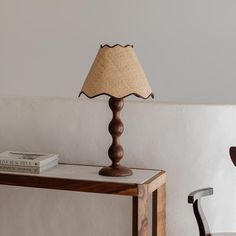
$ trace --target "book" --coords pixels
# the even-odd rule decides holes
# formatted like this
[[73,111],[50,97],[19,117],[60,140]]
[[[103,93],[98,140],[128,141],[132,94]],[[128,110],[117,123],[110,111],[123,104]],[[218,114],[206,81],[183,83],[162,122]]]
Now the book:
[[0,165],[10,165],[29,166],[42,166],[47,164],[53,161],[58,159],[58,154],[41,153],[23,152],[10,151],[6,151],[1,153],[0,154]]
[[10,151],[6,151],[1,153],[0,154],[0,171],[12,171],[16,172],[33,173],[40,173],[45,170],[53,167],[57,165],[58,163],[58,154],[41,153],[23,152]]
[[58,164],[58,160],[55,160],[43,166],[29,166],[11,165],[0,165],[0,171],[13,172],[30,173],[35,174],[39,174],[44,171],[51,168],[56,166]]

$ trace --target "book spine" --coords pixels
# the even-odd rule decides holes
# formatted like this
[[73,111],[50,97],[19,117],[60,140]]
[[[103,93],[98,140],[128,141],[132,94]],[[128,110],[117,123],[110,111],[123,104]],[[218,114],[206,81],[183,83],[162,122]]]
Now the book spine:
[[0,159],[0,165],[9,165],[20,166],[25,167],[27,166],[31,167],[35,167],[39,166],[39,163],[34,161],[20,160],[14,160],[4,159]]
[[59,154],[55,155],[54,156],[44,160],[40,161],[40,165],[39,163],[40,166],[46,165],[50,163],[55,160],[58,160],[58,155]]
[[40,173],[40,169],[39,167],[27,166],[11,165],[0,165],[0,171],[15,172],[30,173],[38,173],[36,174]]

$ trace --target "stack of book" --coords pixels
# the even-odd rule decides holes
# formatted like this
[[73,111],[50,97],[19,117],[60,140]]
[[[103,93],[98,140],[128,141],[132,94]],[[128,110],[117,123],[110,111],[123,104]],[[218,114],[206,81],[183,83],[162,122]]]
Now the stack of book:
[[57,165],[58,165],[58,154],[38,153],[24,152],[7,151],[0,153],[0,171],[14,172],[33,173],[38,174],[44,171]]

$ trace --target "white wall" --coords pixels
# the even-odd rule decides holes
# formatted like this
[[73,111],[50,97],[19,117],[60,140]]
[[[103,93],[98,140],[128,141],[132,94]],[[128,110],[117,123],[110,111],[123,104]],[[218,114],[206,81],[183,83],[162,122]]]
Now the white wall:
[[151,0],[147,1],[135,0],[98,0],[0,0],[0,95],[42,95],[74,97],[78,94],[87,73],[96,54],[100,43],[133,43],[142,64],[145,70],[158,101],[168,101],[184,103],[235,103],[236,97],[234,88],[236,84],[236,72],[235,68],[236,54],[236,0]]
[[[122,137],[122,141],[125,152],[124,163],[129,166],[148,168],[161,168],[167,171],[168,176],[167,195],[167,236],[198,235],[197,227],[191,207],[187,203],[187,196],[189,192],[198,188],[211,186],[215,188],[215,195],[203,201],[212,231],[236,231],[236,206],[235,202],[236,194],[236,172],[228,154],[228,150],[231,145],[235,145],[236,135],[236,106],[176,105],[160,104],[153,102],[126,102],[122,117],[125,127],[125,131]],[[111,115],[106,102],[102,101],[83,99],[17,98],[0,98],[0,152],[8,149],[15,150],[49,152],[59,152],[63,162],[108,165],[107,151],[111,141],[107,128]],[[30,189],[1,186],[0,191],[1,200],[0,223],[1,235],[36,236],[62,236],[66,235],[75,236],[112,236],[131,236],[131,199],[124,197],[114,197],[110,196],[37,189]]]
[[[80,89],[98,49],[100,43],[133,43],[158,101],[169,101],[179,103],[235,103],[236,23],[236,0],[151,0],[147,1],[81,0],[0,0],[0,96],[41,96],[76,97]],[[138,100],[136,102],[127,102],[123,114],[125,132],[122,139],[126,154],[124,161],[129,166],[162,168],[168,171],[168,236],[197,235],[197,230],[192,211],[186,202],[187,194],[195,188],[213,186],[216,191],[214,198],[205,201],[208,219],[213,230],[235,230],[236,210],[235,200],[236,194],[234,189],[236,173],[229,159],[228,152],[229,145],[235,145],[236,135],[235,131],[236,110],[234,106],[193,106],[160,104]],[[68,162],[108,164],[106,152],[111,140],[106,129],[110,118],[110,112],[106,103],[100,101],[47,98],[0,98],[0,151],[8,149],[60,152],[62,160]],[[16,232],[19,236],[78,235],[78,230],[83,231],[83,236],[106,235],[108,225],[112,225],[113,236],[127,236],[131,234],[131,226],[130,201],[123,197],[115,197],[43,190],[6,187],[0,187],[1,202],[0,225],[2,235],[13,236]],[[113,209],[114,217],[109,216]]]

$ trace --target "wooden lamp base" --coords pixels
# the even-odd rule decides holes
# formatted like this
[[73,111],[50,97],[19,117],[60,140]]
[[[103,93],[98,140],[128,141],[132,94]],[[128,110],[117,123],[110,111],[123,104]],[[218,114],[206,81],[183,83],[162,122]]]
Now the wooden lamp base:
[[99,172],[99,175],[115,177],[120,177],[131,176],[133,174],[131,169],[128,168],[123,166],[120,166],[116,168],[114,168],[111,166],[110,167],[106,167],[102,168]]
[[109,131],[112,137],[112,143],[108,151],[108,155],[112,162],[112,166],[102,168],[99,172],[99,175],[115,177],[123,177],[132,175],[132,171],[128,168],[120,165],[120,161],[123,157],[124,152],[122,147],[119,141],[119,138],[123,132],[124,128],[122,121],[120,119],[120,112],[124,105],[123,97],[122,99],[111,97],[109,100],[109,106],[111,109],[113,113],[113,117],[109,125]]

